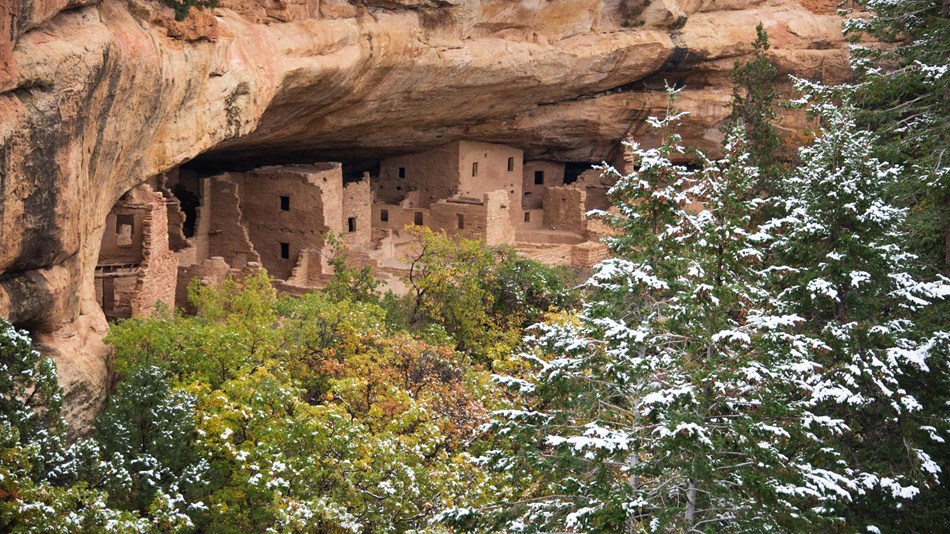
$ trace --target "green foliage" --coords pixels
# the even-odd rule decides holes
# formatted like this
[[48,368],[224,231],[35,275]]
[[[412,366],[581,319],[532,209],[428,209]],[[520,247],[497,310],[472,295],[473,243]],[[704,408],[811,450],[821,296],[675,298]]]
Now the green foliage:
[[[521,490],[495,512],[480,517],[482,524],[509,529],[521,524],[527,532],[573,530],[597,532],[782,530],[809,524],[809,505],[799,508],[775,489],[794,485],[803,479],[782,449],[797,446],[793,436],[801,436],[794,410],[794,378],[785,374],[793,367],[783,353],[764,350],[772,326],[788,320],[769,317],[770,303],[762,274],[762,239],[751,222],[761,203],[753,193],[758,170],[746,162],[750,159],[740,129],[731,132],[722,161],[700,160],[699,171],[673,164],[668,157],[684,153],[674,126],[682,115],[671,109],[667,118],[650,120],[666,132],[664,145],[654,150],[636,150],[640,170],[619,178],[611,193],[617,215],[609,218],[622,233],[608,241],[615,257],[602,262],[588,284],[591,299],[580,316],[557,316],[533,329],[528,341],[533,372],[523,377],[498,377],[521,394],[520,401],[493,421],[502,443],[485,461],[510,475],[512,486]],[[792,509],[798,514],[772,514],[777,509]],[[476,514],[461,516],[471,526]],[[691,207],[696,200],[704,206],[700,211]]]
[[218,0],[163,0],[167,5],[175,9],[176,16],[176,20],[181,21],[185,19],[192,7],[205,8],[212,8],[217,7]]
[[357,302],[379,302],[378,287],[382,284],[372,276],[371,268],[367,266],[357,269],[351,266],[348,260],[346,245],[342,242],[338,236],[332,233],[324,235],[331,247],[332,255],[329,261],[334,273],[331,279],[323,290],[333,300],[349,300]]
[[172,391],[166,379],[166,371],[159,367],[146,365],[137,369],[123,380],[110,399],[108,407],[97,419],[95,428],[105,456],[117,463],[130,474],[130,486],[127,491],[113,492],[110,501],[118,508],[138,511],[145,515],[158,499],[174,498],[180,504],[200,502],[205,482],[201,477],[208,468],[195,448],[194,397],[179,391]]
[[772,250],[785,265],[779,283],[790,310],[804,319],[800,329],[813,339],[814,360],[823,371],[820,380],[812,380],[808,411],[839,421],[839,428],[823,440],[836,454],[820,453],[812,461],[816,467],[864,480],[864,487],[840,513],[856,528],[888,526],[902,531],[915,522],[915,516],[901,513],[919,493],[939,485],[939,464],[944,438],[948,431],[945,400],[950,389],[947,358],[950,347],[950,333],[933,331],[921,320],[938,300],[950,297],[950,280],[921,270],[916,258],[908,250],[910,242],[905,233],[905,210],[893,204],[890,193],[904,171],[900,167],[874,157],[873,148],[879,143],[875,135],[856,126],[855,110],[846,94],[841,101],[827,102],[823,88],[801,82],[823,123],[821,134],[812,145],[801,149],[801,165],[787,181],[781,200],[789,214],[773,223],[781,230]]
[[753,44],[753,58],[743,64],[736,61],[732,72],[733,90],[730,118],[724,127],[724,133],[728,134],[737,127],[743,128],[745,134],[747,151],[750,157],[750,163],[759,169],[759,178],[756,185],[762,191],[773,192],[782,169],[784,157],[781,141],[775,129],[776,115],[774,110],[776,97],[775,84],[777,69],[765,55],[770,47],[767,33],[760,22],[756,27],[757,38]]
[[493,311],[496,315],[516,318],[520,327],[525,327],[543,320],[545,314],[553,310],[570,309],[580,304],[579,293],[571,290],[576,280],[575,273],[566,266],[552,267],[519,256],[513,249],[504,247],[495,250],[496,275],[489,289],[494,296]]
[[[62,392],[57,380],[53,362],[32,349],[30,339],[26,332],[17,330],[0,318],[0,530],[7,532],[39,533],[80,531],[85,532],[105,531],[108,524],[113,532],[139,532],[149,529],[150,521],[134,514],[110,508],[99,483],[108,481],[119,487],[126,477],[101,457],[96,444],[81,440],[72,446],[66,446],[65,425],[61,417]],[[95,472],[88,481],[76,479],[79,471]]]
[[[886,46],[867,46],[859,44],[852,45],[852,66],[860,76],[856,84],[846,87],[854,96],[858,121],[881,137],[875,145],[875,155],[904,167],[902,179],[895,182],[894,192],[902,205],[911,209],[908,220],[913,249],[933,268],[945,274],[950,270],[950,152],[950,75],[948,71],[947,44],[950,40],[950,12],[946,3],[939,0],[910,0],[899,2],[876,0],[861,0],[855,3],[863,9],[847,20],[846,30],[854,42],[884,41]],[[941,320],[948,321],[945,309]]]
[[517,340],[508,318],[494,315],[491,311],[495,304],[495,296],[487,287],[495,281],[495,263],[492,253],[479,242],[462,238],[455,240],[422,226],[414,226],[409,231],[417,238],[418,250],[410,259],[410,270],[408,278],[413,305],[409,323],[416,329],[433,323],[441,325],[457,344],[460,350],[472,353],[489,362],[510,349]]
[[[447,506],[480,504],[488,498],[483,487],[491,476],[470,462],[462,449],[476,437],[475,429],[486,420],[492,389],[486,373],[451,346],[433,345],[404,333],[390,334],[385,310],[373,302],[351,300],[352,292],[310,293],[298,298],[276,298],[264,273],[240,281],[230,280],[220,288],[191,287],[197,315],[133,319],[116,325],[109,336],[125,381],[100,423],[100,431],[114,434],[106,449],[117,452],[130,467],[130,496],[140,508],[148,499],[149,488],[170,497],[170,507],[199,503],[195,508],[181,508],[198,530],[207,532],[320,531],[400,532],[427,528],[427,521]],[[162,469],[159,481],[133,465],[136,461]],[[177,453],[177,445],[193,451]]]
[[[551,268],[520,257],[510,248],[488,249],[481,242],[462,238],[455,239],[419,226],[408,229],[417,239],[417,250],[410,259],[408,321],[414,330],[439,337],[432,327],[437,324],[457,345],[460,350],[475,356],[488,365],[507,354],[516,343],[521,329],[540,319],[544,312],[576,304],[576,295],[567,290],[573,276],[568,269]],[[401,307],[390,299],[391,308],[398,313]]]

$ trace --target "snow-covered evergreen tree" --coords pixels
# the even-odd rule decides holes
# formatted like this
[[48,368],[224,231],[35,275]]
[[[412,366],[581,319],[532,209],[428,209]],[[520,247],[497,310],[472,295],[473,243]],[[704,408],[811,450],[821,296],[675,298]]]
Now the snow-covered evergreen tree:
[[801,166],[784,184],[785,216],[766,225],[778,236],[772,250],[786,266],[774,269],[787,311],[803,318],[802,332],[813,338],[811,358],[816,364],[815,372],[802,386],[809,392],[803,415],[814,433],[810,450],[803,447],[800,467],[814,473],[818,483],[804,493],[830,491],[839,494],[837,510],[852,527],[862,527],[869,508],[892,508],[917,495],[923,486],[939,483],[940,468],[927,451],[927,443],[942,447],[946,434],[946,407],[939,391],[947,392],[946,360],[950,337],[948,332],[925,333],[915,322],[929,304],[950,295],[948,280],[938,275],[924,282],[915,271],[916,258],[908,252],[909,244],[904,224],[905,210],[894,206],[888,194],[902,169],[873,157],[876,137],[855,127],[853,106],[827,98],[838,92],[803,82],[799,83],[823,123],[817,140],[800,151]]
[[[672,161],[687,154],[672,129],[682,115],[672,110],[664,120],[651,119],[651,124],[668,132],[663,147],[636,151],[640,169],[619,179],[610,194],[620,215],[604,215],[621,233],[608,241],[614,257],[601,263],[589,283],[591,301],[582,314],[538,325],[529,343],[535,350],[526,357],[538,366],[532,380],[497,377],[523,393],[524,406],[500,412],[493,428],[511,444],[486,455],[480,460],[508,471],[524,492],[498,507],[504,512],[491,516],[493,528],[531,532],[565,528],[588,532],[666,532],[783,529],[810,521],[812,514],[798,511],[796,489],[803,487],[802,474],[783,451],[795,448],[801,437],[797,387],[811,367],[799,360],[809,352],[800,337],[784,332],[801,319],[793,315],[776,315],[767,288],[763,234],[752,229],[751,218],[762,202],[753,193],[758,170],[749,165],[740,127],[730,135],[724,159],[714,162],[699,156],[700,170],[693,171]],[[475,523],[479,515],[463,510],[451,518]],[[778,346],[799,346],[799,351],[771,350]]]

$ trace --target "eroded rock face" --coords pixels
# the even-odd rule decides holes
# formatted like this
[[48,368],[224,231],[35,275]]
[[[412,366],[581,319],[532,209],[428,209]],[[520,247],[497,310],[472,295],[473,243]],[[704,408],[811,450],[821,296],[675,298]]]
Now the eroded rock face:
[[[720,141],[718,125],[726,117],[732,64],[750,51],[757,23],[762,20],[772,39],[771,55],[782,73],[839,82],[847,75],[845,46],[831,4],[820,0],[652,0],[329,0],[221,0],[217,10],[197,10],[181,21],[159,0],[15,0],[0,4],[0,313],[37,333],[40,343],[56,355],[67,387],[70,419],[81,432],[106,391],[108,353],[102,341],[107,325],[94,297],[93,276],[106,214],[121,195],[150,177],[200,156],[220,164],[249,158],[335,160],[342,156],[381,157],[417,151],[462,138],[523,147],[526,157],[593,162],[617,156],[618,141],[629,136],[651,143],[644,119],[665,109],[664,79],[686,87],[678,104],[693,115],[686,124],[686,141],[714,150]],[[795,128],[802,119],[789,116],[783,126]]]

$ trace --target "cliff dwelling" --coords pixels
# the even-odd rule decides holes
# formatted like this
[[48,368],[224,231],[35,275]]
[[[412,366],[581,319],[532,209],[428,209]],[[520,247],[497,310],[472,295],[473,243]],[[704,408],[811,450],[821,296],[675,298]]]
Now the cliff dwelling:
[[607,250],[586,215],[589,210],[606,208],[606,185],[589,165],[542,160],[525,161],[523,150],[502,144],[459,140],[421,152],[382,159],[377,164],[354,169],[335,163],[269,165],[243,170],[203,173],[182,167],[169,171],[126,193],[108,214],[95,276],[96,298],[110,320],[149,314],[157,301],[167,306],[187,307],[187,286],[195,278],[208,285],[264,268],[281,291],[296,294],[324,286],[333,274],[329,261],[332,251],[325,234],[337,234],[348,249],[348,260],[360,267],[369,266],[376,277],[398,291],[408,271],[407,259],[415,242],[405,227],[418,224],[456,236],[480,240],[490,246],[511,245],[525,256],[552,265],[570,265],[582,273],[607,256]]
[[170,307],[174,306],[174,289],[176,284],[178,259],[170,248],[167,216],[169,207],[177,204],[173,201],[169,201],[160,193],[155,193],[147,183],[133,189],[121,197],[107,217],[94,278],[96,298],[108,319],[126,318],[136,315],[148,315],[158,302]]

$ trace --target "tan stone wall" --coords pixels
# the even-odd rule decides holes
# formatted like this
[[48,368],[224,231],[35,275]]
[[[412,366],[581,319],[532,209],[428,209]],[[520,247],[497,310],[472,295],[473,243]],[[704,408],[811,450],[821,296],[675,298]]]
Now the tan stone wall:
[[203,183],[201,204],[198,220],[198,238],[206,244],[206,251],[199,249],[197,259],[200,261],[209,257],[220,256],[232,267],[241,268],[251,261],[260,261],[260,257],[251,241],[241,205],[241,193],[240,189],[242,181],[239,176],[229,174],[210,178]]
[[183,227],[186,217],[181,208],[180,203],[175,197],[165,199],[167,209],[168,231],[169,248],[174,251],[178,251],[188,247],[189,243],[183,232]]
[[591,169],[582,173],[578,178],[577,182],[573,185],[578,188],[585,190],[587,194],[585,204],[587,211],[597,209],[606,211],[612,205],[607,194],[610,188],[614,185],[615,181],[604,176],[602,171]]
[[154,312],[156,303],[163,303],[169,310],[175,306],[175,287],[177,279],[178,259],[169,246],[167,208],[163,194],[149,190],[142,192],[153,199],[148,204],[143,220],[143,260],[140,265],[131,303],[131,312],[133,316],[149,316]]
[[[545,187],[559,186],[563,185],[565,170],[565,165],[559,162],[539,160],[524,162],[521,201],[521,208],[526,209],[540,209],[543,204]],[[543,185],[535,184],[535,178],[536,172],[543,172]]]
[[[388,229],[398,232],[404,229],[408,225],[412,225],[416,223],[417,219],[417,214],[421,215],[423,225],[429,225],[431,221],[431,216],[430,209],[414,208],[407,208],[402,205],[386,204],[378,204],[374,203],[371,208],[372,210],[372,227],[375,229]],[[382,221],[382,213],[384,210],[387,214],[387,221]]]
[[[416,208],[427,208],[433,202],[453,196],[459,192],[459,143],[455,142],[421,153],[385,159],[381,162],[379,176],[374,186],[375,196],[378,202],[390,204],[399,204],[410,191],[418,191],[420,204]],[[400,178],[400,169],[404,169],[404,178]]]
[[508,202],[509,197],[506,191],[493,191],[484,195],[481,202],[454,200],[442,201],[432,205],[431,212],[431,221],[426,225],[437,230],[444,230],[451,235],[460,235],[470,239],[482,240],[489,246],[514,242],[514,228],[511,223]]
[[[373,213],[369,177],[367,173],[362,180],[344,184],[342,198],[342,215],[341,226],[345,243],[351,247],[367,247],[371,245],[372,239]],[[355,228],[354,232],[350,230],[349,224],[352,217]]]
[[571,250],[571,265],[578,268],[591,268],[601,261],[607,258],[609,254],[609,249],[605,244],[593,241],[588,241],[581,244],[574,245]]
[[167,209],[163,194],[154,192],[148,184],[142,184],[123,195],[107,218],[106,231],[103,236],[94,282],[96,300],[106,316],[111,319],[151,315],[155,302],[161,302],[170,307],[174,307],[175,287],[178,259],[169,248]]
[[[459,174],[460,178],[459,195],[465,197],[480,198],[486,193],[502,189],[516,199],[521,197],[523,154],[522,150],[503,145],[470,141],[459,141]],[[509,171],[509,160],[512,165]]]
[[[286,280],[291,274],[301,250],[314,247],[318,248],[322,246],[324,232],[330,231],[339,232],[342,215],[342,174],[338,166],[332,171],[297,172],[288,168],[269,168],[256,170],[243,176],[244,190],[242,201],[249,236],[260,256],[262,264],[273,277]],[[281,210],[281,196],[287,196],[290,200],[289,210]],[[287,258],[281,257],[281,243],[288,244]]]
[[98,265],[111,264],[136,263],[142,261],[143,231],[144,207],[134,205],[125,195],[107,216],[105,230],[102,237]]
[[543,206],[543,221],[546,229],[568,231],[582,234],[586,233],[586,192],[570,186],[561,186],[545,188]]
[[193,279],[197,278],[202,284],[209,285],[215,285],[225,280],[231,269],[225,260],[220,255],[204,260],[197,264],[185,266],[180,266],[178,270],[178,281],[175,294],[175,305],[180,308],[186,309],[190,308],[187,290],[189,285]]
[[[220,255],[232,268],[240,269],[249,262],[260,262],[272,276],[281,279],[290,277],[301,251],[308,248],[321,248],[323,244],[322,234],[328,231],[340,233],[343,228],[343,194],[342,169],[338,163],[292,166],[266,167],[245,173],[230,173],[209,179],[211,186],[202,188],[203,192],[196,236],[206,235],[209,243],[205,254],[199,249],[196,256],[198,260]],[[287,258],[282,257],[282,243],[287,244]],[[287,197],[287,210],[283,209],[282,197]]]

